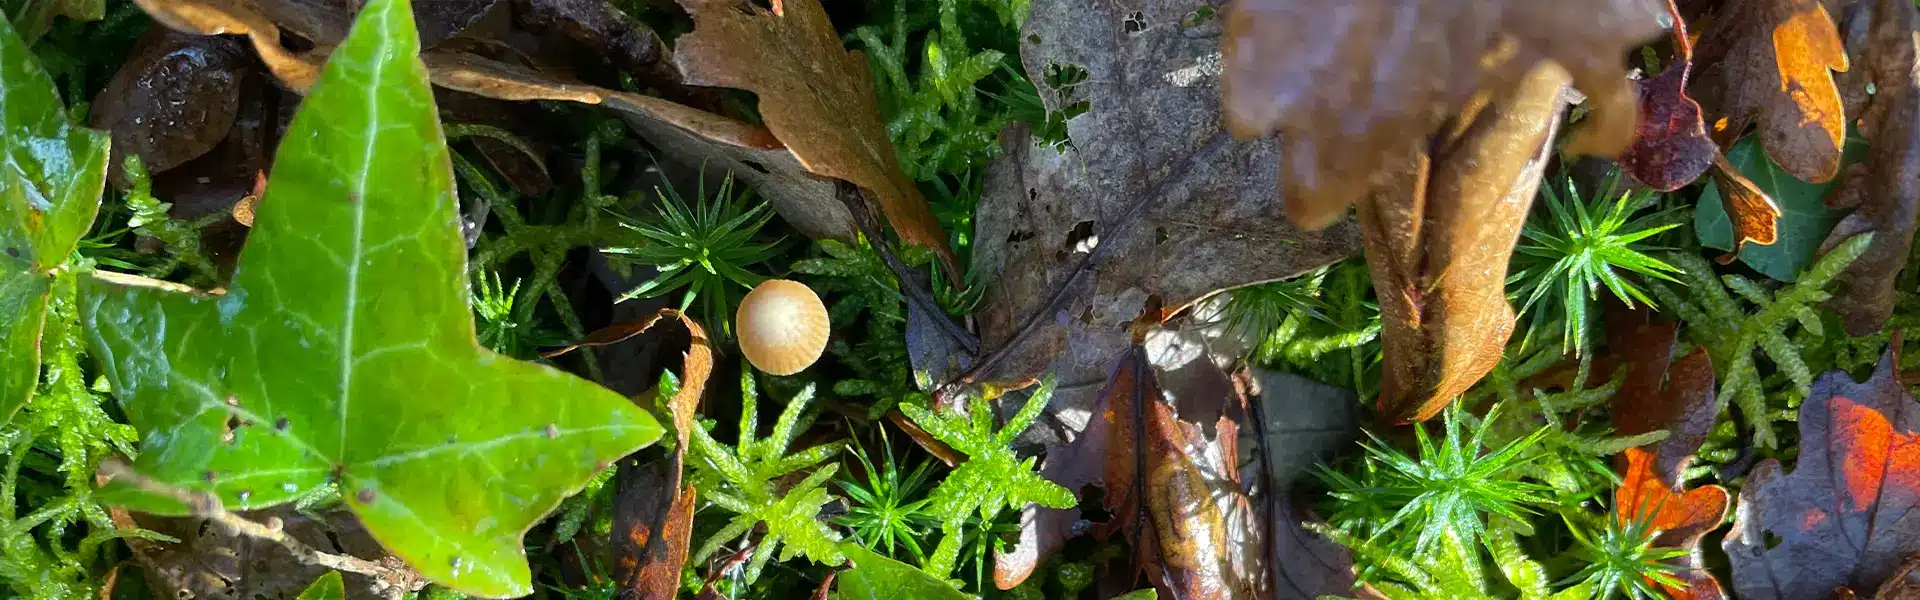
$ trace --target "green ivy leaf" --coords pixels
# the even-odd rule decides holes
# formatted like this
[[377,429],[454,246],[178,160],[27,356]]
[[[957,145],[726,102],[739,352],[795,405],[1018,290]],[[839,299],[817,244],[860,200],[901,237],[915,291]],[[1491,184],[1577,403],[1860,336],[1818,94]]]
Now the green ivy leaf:
[[[389,550],[435,581],[474,596],[521,596],[533,591],[521,540],[527,529],[614,460],[658,438],[662,429],[649,415],[615,393],[550,367],[513,360],[480,347],[468,306],[466,253],[456,215],[452,173],[407,0],[371,0],[292,120],[228,293],[180,293],[180,286],[105,273],[86,283],[83,314],[116,396],[143,439],[135,470],[161,483],[214,494],[230,506],[257,508],[288,502],[317,487],[337,482],[344,502]],[[155,514],[184,514],[187,505],[116,481],[103,491],[103,499]]]
[[0,205],[5,216],[0,218],[0,424],[4,424],[33,394],[39,373],[41,332],[50,295],[51,271],[65,263],[96,214],[104,183],[109,144],[107,133],[70,125],[54,83],[10,25],[0,18]]
[[[1781,210],[1776,243],[1769,245],[1746,244],[1738,257],[1749,266],[1775,280],[1791,282],[1813,261],[1814,253],[1844,213],[1826,207],[1825,196],[1840,178],[1822,183],[1809,183],[1798,179],[1782,170],[1762,152],[1757,136],[1747,136],[1726,152],[1728,160],[1774,200]],[[1694,226],[1702,246],[1725,250],[1733,249],[1733,232],[1716,183],[1707,178],[1708,184],[1695,205]],[[1843,165],[1855,164],[1866,156],[1866,143],[1855,128],[1850,125],[1841,160]]]
[[342,577],[338,571],[330,571],[318,578],[297,596],[295,600],[345,600],[345,591]]
[[847,542],[841,544],[841,551],[855,566],[835,577],[836,598],[843,600],[893,600],[901,598],[912,598],[918,600],[965,600],[971,597],[957,590],[953,586],[930,575],[917,568],[876,553],[857,543]]

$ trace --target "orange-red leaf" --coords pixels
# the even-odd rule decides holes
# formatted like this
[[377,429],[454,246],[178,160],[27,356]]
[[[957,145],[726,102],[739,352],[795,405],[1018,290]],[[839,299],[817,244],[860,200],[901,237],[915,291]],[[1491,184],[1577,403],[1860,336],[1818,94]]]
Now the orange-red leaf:
[[1734,247],[1730,253],[1720,258],[1722,265],[1732,261],[1744,244],[1750,242],[1762,245],[1772,245],[1777,239],[1777,224],[1781,212],[1774,200],[1743,174],[1721,154],[1717,152],[1710,173],[1720,190],[1723,206],[1731,221],[1734,234]]
[[1735,590],[1741,598],[1825,598],[1843,586],[1865,596],[1872,593],[1897,570],[1907,554],[1920,546],[1920,406],[1899,380],[1897,369],[1900,338],[1897,334],[1870,380],[1859,384],[1843,371],[1828,372],[1817,380],[1799,412],[1800,451],[1795,469],[1787,474],[1777,460],[1765,460],[1754,468],[1741,492],[1734,526],[1722,545],[1731,562]]
[[1282,184],[1290,215],[1304,227],[1319,227],[1333,222],[1368,191],[1376,174],[1402,166],[1410,153],[1409,142],[1433,133],[1479,89],[1500,89],[1522,79],[1542,58],[1562,64],[1594,103],[1587,151],[1611,155],[1630,141],[1635,123],[1634,95],[1621,60],[1628,49],[1658,32],[1659,0],[1602,0],[1582,2],[1512,0],[1240,0],[1229,8],[1223,50],[1222,98],[1227,125],[1237,136],[1256,137],[1279,131],[1283,148]]
[[951,267],[955,261],[945,234],[914,182],[902,170],[882,119],[866,58],[859,52],[846,50],[818,0],[773,0],[770,11],[746,0],[681,0],[695,22],[694,30],[675,41],[676,60],[689,84],[745,89],[758,95],[760,113],[767,126],[811,173],[851,181],[874,195],[896,231],[907,242],[936,250]]
[[1623,455],[1625,466],[1621,484],[1615,494],[1615,517],[1623,522],[1648,521],[1657,533],[1654,543],[1655,547],[1684,548],[1689,555],[1675,560],[1686,569],[1676,577],[1686,584],[1681,588],[1666,587],[1674,598],[1712,599],[1725,597],[1717,580],[1703,568],[1698,544],[1703,536],[1720,525],[1728,510],[1729,494],[1723,487],[1712,485],[1686,490],[1673,483],[1659,472],[1652,452],[1642,448],[1630,448]]

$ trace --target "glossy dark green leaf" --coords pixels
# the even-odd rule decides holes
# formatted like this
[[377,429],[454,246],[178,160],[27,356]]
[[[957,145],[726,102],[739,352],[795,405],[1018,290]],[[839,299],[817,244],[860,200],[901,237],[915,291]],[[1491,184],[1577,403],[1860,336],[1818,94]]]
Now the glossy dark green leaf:
[[[1780,281],[1794,281],[1814,259],[1814,253],[1843,213],[1827,207],[1824,198],[1836,182],[1810,183],[1798,179],[1783,170],[1762,152],[1757,136],[1749,136],[1735,144],[1726,154],[1728,160],[1774,200],[1782,212],[1777,227],[1779,239],[1772,245],[1747,244],[1739,251],[1740,260],[1761,273]],[[1717,183],[1710,180],[1695,206],[1694,226],[1702,246],[1725,250],[1733,249],[1732,226],[1723,205]],[[1866,142],[1857,131],[1850,129],[1843,150],[1842,165],[1854,164],[1865,157]]]
[[39,340],[48,299],[49,272],[64,263],[91,223],[98,208],[108,154],[106,134],[70,124],[51,79],[5,19],[0,19],[0,423],[4,423],[31,397],[37,380],[40,357]]
[[918,600],[964,600],[970,597],[944,582],[915,567],[880,555],[854,542],[841,543],[842,551],[854,567],[837,575],[835,599],[844,600],[895,600],[910,598]]
[[345,592],[343,580],[341,574],[336,571],[330,571],[318,578],[297,596],[295,600],[345,600]]
[[[479,346],[468,306],[467,267],[449,162],[406,0],[372,0],[327,65],[288,129],[228,292],[215,295],[125,276],[101,274],[83,288],[83,313],[92,343],[129,420],[143,435],[136,470],[161,483],[216,494],[229,508],[259,508],[284,502],[329,481],[338,482],[344,500],[374,537],[429,578],[470,595],[504,597],[532,592],[521,538],[527,529],[614,460],[658,438],[661,426],[617,393],[555,369],[498,355]],[[103,497],[136,509],[167,515],[187,512],[179,502],[114,482]]]

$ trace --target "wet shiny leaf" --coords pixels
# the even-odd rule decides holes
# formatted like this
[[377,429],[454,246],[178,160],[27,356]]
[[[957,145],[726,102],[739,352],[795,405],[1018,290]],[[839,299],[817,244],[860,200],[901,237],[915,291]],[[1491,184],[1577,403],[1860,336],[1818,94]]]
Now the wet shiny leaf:
[[[215,494],[226,506],[263,507],[283,503],[330,481],[337,481],[346,505],[387,548],[427,577],[469,594],[500,597],[532,592],[522,538],[526,530],[611,461],[659,437],[658,423],[618,394],[553,368],[504,358],[478,346],[468,305],[468,274],[449,160],[434,110],[408,6],[404,0],[373,0],[331,59],[289,128],[232,282],[223,295],[203,294],[148,280],[109,274],[84,282],[82,316],[120,404],[143,437],[136,470],[160,483]],[[116,482],[102,492],[105,500],[164,515],[189,512],[179,501]]]
[[1740,598],[1762,599],[1827,597],[1843,586],[1863,595],[1872,593],[1895,572],[1907,553],[1920,545],[1920,519],[1912,518],[1920,507],[1920,408],[1897,374],[1899,335],[1895,338],[1870,379],[1858,384],[1843,370],[1822,375],[1799,410],[1800,454],[1791,473],[1771,458],[1755,466],[1741,491],[1734,525],[1722,544],[1731,563],[1734,588]]
[[1573,148],[1611,155],[1623,149],[1632,138],[1636,116],[1634,93],[1620,57],[1658,32],[1661,3],[1655,0],[1609,0],[1573,3],[1526,0],[1243,0],[1229,8],[1223,52],[1222,100],[1227,124],[1237,136],[1256,137],[1279,131],[1282,139],[1284,198],[1297,224],[1320,227],[1341,218],[1349,204],[1362,201],[1378,174],[1392,174],[1410,160],[1410,142],[1435,132],[1479,90],[1504,88],[1521,80],[1542,59],[1562,64],[1593,103],[1587,139]]
[[40,337],[49,298],[50,272],[66,263],[80,239],[90,227],[99,206],[109,152],[108,134],[69,124],[54,83],[13,28],[0,17],[0,89],[5,89],[5,100],[0,103],[0,253],[0,342],[0,424],[4,424],[33,394],[39,378]]
[[161,173],[206,153],[228,137],[241,106],[242,81],[255,66],[243,43],[227,37],[189,35],[155,28],[94,100],[91,125],[111,132],[115,159],[110,163],[110,173],[119,187],[126,184],[120,168],[127,153],[139,156],[148,173]]

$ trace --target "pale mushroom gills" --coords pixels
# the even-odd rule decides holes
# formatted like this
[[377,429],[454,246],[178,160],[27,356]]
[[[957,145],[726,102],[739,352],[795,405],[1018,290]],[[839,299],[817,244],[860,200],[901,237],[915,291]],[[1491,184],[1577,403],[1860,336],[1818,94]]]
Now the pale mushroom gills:
[[828,341],[830,326],[828,314],[820,298],[806,285],[790,280],[768,280],[755,287],[742,301],[736,315],[736,329],[741,350],[751,364],[762,371],[776,375],[792,375],[811,365],[821,356]]

